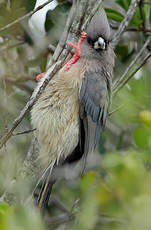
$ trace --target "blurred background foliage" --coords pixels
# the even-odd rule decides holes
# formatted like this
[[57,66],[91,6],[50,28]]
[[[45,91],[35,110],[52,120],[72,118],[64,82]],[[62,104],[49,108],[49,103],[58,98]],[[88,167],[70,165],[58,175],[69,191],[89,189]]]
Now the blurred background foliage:
[[[151,230],[151,220],[150,216],[151,208],[151,93],[151,78],[150,61],[138,71],[135,75],[113,98],[110,114],[105,131],[103,133],[97,151],[97,158],[94,169],[87,173],[81,178],[68,181],[64,180],[58,182],[54,188],[52,200],[46,214],[45,218],[41,218],[39,212],[31,205],[26,205],[22,202],[18,202],[19,198],[12,204],[7,204],[6,200],[7,192],[13,189],[17,195],[17,197],[21,197],[23,193],[29,192],[23,181],[21,181],[15,187],[13,182],[18,180],[18,172],[24,161],[32,138],[32,133],[20,135],[15,135],[19,132],[31,129],[30,122],[30,115],[27,115],[5,147],[0,152],[0,230],[15,230],[19,229],[34,230],[58,229],[77,230],[115,230],[137,230]],[[49,44],[56,46],[64,27],[72,1],[56,1],[56,7],[47,11],[44,20],[44,29],[34,36],[31,24],[27,19],[0,33],[0,137],[2,137],[7,131],[16,116],[24,106],[36,85],[35,76],[46,69],[47,61],[51,56],[52,52],[49,48]],[[146,40],[151,30],[151,1],[148,0],[148,4],[142,4],[143,20],[140,11],[139,5],[130,24],[127,29],[123,34],[119,43],[115,50],[116,56],[116,64],[114,74],[115,81],[120,78],[123,72],[132,61]],[[22,16],[34,9],[36,0],[0,0],[0,28],[1,28]],[[124,17],[132,0],[118,0],[110,1],[106,0],[104,3],[105,8],[112,30],[112,35],[116,30]],[[145,56],[148,50],[145,50],[143,56]],[[150,51],[150,45],[146,48]]]

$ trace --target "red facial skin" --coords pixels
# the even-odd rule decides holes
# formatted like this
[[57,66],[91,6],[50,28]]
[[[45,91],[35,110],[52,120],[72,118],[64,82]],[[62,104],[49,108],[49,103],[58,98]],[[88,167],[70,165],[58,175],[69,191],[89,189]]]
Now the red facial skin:
[[[73,64],[77,62],[80,57],[81,53],[81,46],[83,42],[87,35],[84,31],[83,33],[82,31],[81,36],[78,42],[79,43],[75,43],[69,42],[67,44],[75,49],[75,53],[74,55],[70,60],[65,66],[64,69],[65,71],[69,70],[69,69]],[[36,80],[38,81],[40,79],[45,75],[45,71],[44,73],[42,73],[36,76]]]

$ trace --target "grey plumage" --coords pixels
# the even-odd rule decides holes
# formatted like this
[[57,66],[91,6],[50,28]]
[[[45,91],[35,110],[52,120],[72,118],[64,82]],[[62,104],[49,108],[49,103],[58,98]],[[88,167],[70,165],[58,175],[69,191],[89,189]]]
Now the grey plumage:
[[110,38],[110,28],[105,12],[103,8],[99,10],[98,10],[92,19],[89,25],[88,24],[87,33],[91,38],[93,40],[94,40],[99,37],[101,36],[102,37],[106,40],[109,40]]

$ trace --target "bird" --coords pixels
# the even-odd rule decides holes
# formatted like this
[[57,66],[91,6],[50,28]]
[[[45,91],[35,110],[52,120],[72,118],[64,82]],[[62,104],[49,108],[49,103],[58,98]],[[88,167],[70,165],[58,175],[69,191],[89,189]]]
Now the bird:
[[[101,7],[92,18],[85,32],[83,32],[77,45],[70,42],[67,44],[76,50],[75,54],[69,62],[64,64],[60,70],[51,79],[33,107],[31,111],[31,121],[32,125],[36,130],[36,135],[40,148],[39,158],[44,168],[49,169],[46,174],[46,178],[43,183],[41,191],[38,198],[38,208],[46,208],[49,200],[52,188],[56,180],[55,177],[55,169],[60,167],[65,164],[71,164],[85,158],[91,153],[93,153],[98,143],[107,118],[111,97],[111,92],[113,73],[115,55],[110,43],[110,28],[106,14],[103,8]],[[43,74],[36,78],[42,81]]]

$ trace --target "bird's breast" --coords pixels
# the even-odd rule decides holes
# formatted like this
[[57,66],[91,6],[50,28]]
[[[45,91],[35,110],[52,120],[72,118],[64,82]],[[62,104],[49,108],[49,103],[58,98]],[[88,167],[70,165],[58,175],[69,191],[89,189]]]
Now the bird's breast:
[[69,71],[60,70],[53,78],[48,84],[44,91],[34,106],[31,113],[31,117],[33,126],[36,130],[37,136],[41,151],[41,155],[44,161],[51,163],[57,160],[61,157],[65,157],[69,155],[74,149],[77,145],[79,140],[79,88],[81,84],[81,74],[77,65],[75,69],[71,68]]

